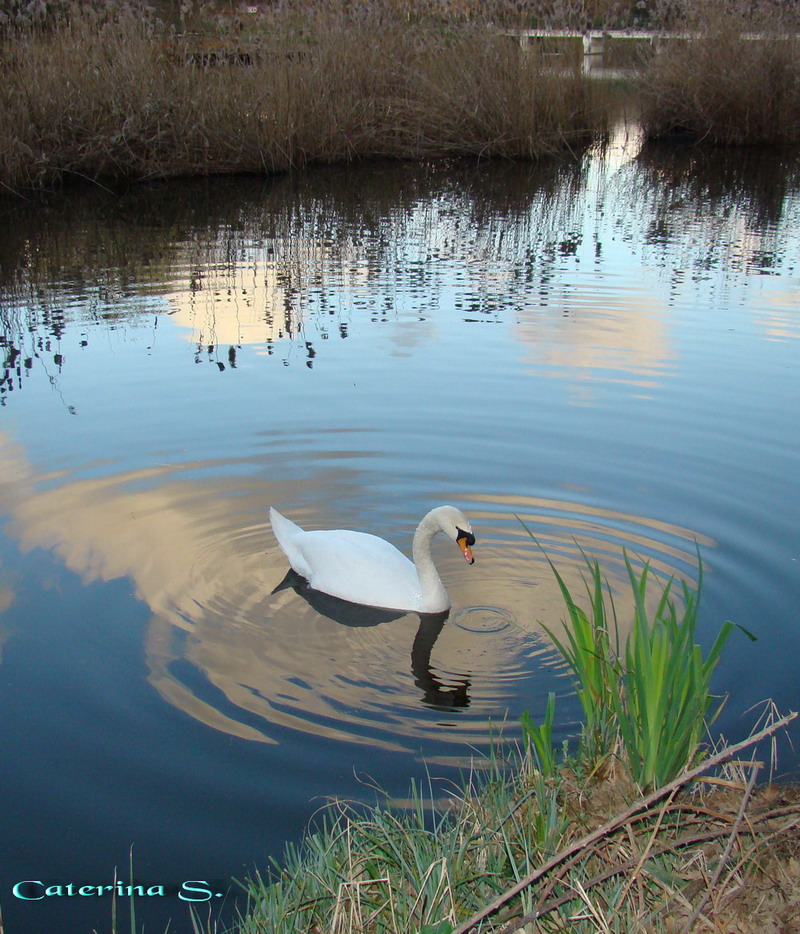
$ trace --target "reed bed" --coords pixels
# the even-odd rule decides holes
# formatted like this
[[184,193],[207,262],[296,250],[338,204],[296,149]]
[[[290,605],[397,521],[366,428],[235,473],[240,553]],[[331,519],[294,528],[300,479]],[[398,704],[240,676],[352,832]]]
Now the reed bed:
[[[699,578],[696,590],[682,581],[680,598],[674,598],[675,579],[664,582],[655,610],[649,614],[648,586],[653,581],[648,561],[637,571],[629,555],[624,555],[633,601],[633,625],[622,649],[619,640],[615,608],[597,561],[584,556],[588,571],[585,583],[589,611],[580,607],[555,567],[550,563],[569,614],[566,635],[562,640],[547,630],[571,670],[584,717],[578,757],[593,769],[623,767],[632,781],[645,791],[660,787],[697,762],[703,751],[702,740],[721,710],[721,702],[709,717],[714,700],[710,690],[711,677],[725,645],[734,629],[732,621],[724,622],[705,659],[696,640],[703,565],[699,558]],[[551,695],[543,724],[535,726],[527,715],[522,723],[542,763],[552,763],[545,747],[554,717],[554,699]],[[756,638],[742,627],[738,628],[751,639]]]
[[372,158],[422,159],[443,156],[533,158],[563,150],[603,130],[604,113],[591,86],[577,73],[557,73],[537,55],[524,54],[510,38],[489,30],[392,21],[378,29],[371,23],[323,12],[299,22],[293,9],[242,36],[221,30],[200,36],[173,33],[163,22],[138,15],[95,16],[78,6],[49,28],[20,29],[5,36],[0,65],[0,184],[11,190],[48,186],[71,177],[123,179],[248,172],[277,172],[312,164]]
[[328,3],[285,0],[268,5],[268,13],[250,21],[222,16],[211,7],[183,15],[192,4],[175,5],[181,15],[172,22],[145,13],[146,6],[133,0],[40,0],[36,3],[9,0],[0,13],[0,190],[47,188],[71,178],[133,179],[216,174],[281,172],[311,164],[379,158],[422,159],[449,157],[533,159],[572,148],[604,134],[609,116],[603,86],[539,49],[522,50],[507,30],[535,25],[576,29],[619,26],[667,29],[684,37],[666,41],[641,65],[642,121],[650,137],[680,135],[719,144],[797,144],[800,140],[800,29],[795,8],[777,3],[711,0],[697,7],[678,0],[658,0],[643,7],[628,0],[476,3],[469,0],[354,0]]
[[718,145],[796,146],[800,141],[800,17],[795,5],[709,2],[681,21],[681,29],[688,38],[667,40],[647,65],[642,76],[642,123],[650,138],[678,137]]

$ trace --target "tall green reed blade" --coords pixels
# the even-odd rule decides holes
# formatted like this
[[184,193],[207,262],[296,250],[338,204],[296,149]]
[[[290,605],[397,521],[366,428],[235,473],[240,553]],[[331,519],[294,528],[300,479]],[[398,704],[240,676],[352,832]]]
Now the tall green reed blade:
[[553,724],[554,720],[556,695],[550,691],[548,698],[543,724],[536,724],[528,711],[522,712],[521,723],[526,741],[533,750],[539,769],[543,775],[550,777],[556,773],[557,763],[553,746]]
[[[561,638],[547,626],[543,627],[572,671],[577,695],[583,709],[584,723],[581,740],[584,754],[594,766],[611,754],[616,745],[618,731],[615,712],[615,699],[618,695],[621,675],[618,639],[611,637],[611,631],[617,632],[615,608],[609,594],[611,613],[607,611],[606,592],[598,561],[591,559],[581,550],[588,569],[588,577],[583,578],[590,609],[590,614],[578,606],[563,578],[542,547],[543,552],[557,582],[568,613],[565,637]],[[535,542],[540,544],[521,518],[521,524]]]
[[626,642],[625,662],[620,691],[615,707],[631,777],[643,788],[659,787],[701,757],[700,741],[707,724],[707,715],[713,699],[709,689],[712,674],[734,625],[728,621],[724,622],[705,660],[696,639],[699,600],[702,584],[702,563],[700,559],[697,589],[693,590],[683,581],[683,604],[680,611],[672,597],[674,577],[666,581],[651,621],[647,611],[646,600],[650,565],[647,561],[638,575],[626,552],[625,561],[634,597],[633,627]]
[[[595,764],[613,753],[618,736],[624,748],[625,762],[632,778],[643,788],[654,788],[668,781],[702,757],[701,741],[703,733],[719,714],[721,703],[708,720],[713,698],[710,692],[712,674],[734,626],[726,620],[705,658],[696,640],[699,604],[703,575],[702,560],[698,551],[698,581],[695,590],[682,581],[682,600],[674,600],[674,577],[664,584],[652,617],[648,610],[648,592],[651,570],[649,561],[637,572],[626,550],[623,554],[633,598],[633,625],[621,653],[611,590],[604,586],[599,564],[580,550],[589,570],[589,579],[583,578],[590,606],[590,614],[579,607],[551,559],[545,554],[563,597],[568,614],[566,634],[563,638],[544,628],[572,671],[585,719],[582,738],[582,754]],[[538,753],[548,727],[547,717],[539,728],[523,725]],[[616,636],[613,644],[609,628],[612,619]],[[611,603],[611,615],[606,611],[606,592]],[[539,544],[530,529],[520,520],[529,535]]]

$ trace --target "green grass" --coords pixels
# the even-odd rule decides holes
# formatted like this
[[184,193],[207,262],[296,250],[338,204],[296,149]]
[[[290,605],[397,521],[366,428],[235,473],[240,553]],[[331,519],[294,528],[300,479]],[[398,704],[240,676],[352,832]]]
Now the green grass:
[[635,603],[633,628],[626,645],[620,690],[613,700],[625,754],[625,762],[632,777],[644,790],[659,787],[695,764],[702,752],[700,744],[721,709],[722,703],[708,716],[715,699],[710,692],[711,677],[724,647],[734,628],[730,621],[724,622],[705,658],[696,640],[698,603],[702,578],[702,563],[696,592],[682,581],[682,601],[674,601],[671,595],[674,583],[671,578],[663,589],[652,620],[645,609],[649,567],[646,563],[638,578],[627,555],[625,559]]
[[616,641],[616,622],[612,603],[610,617],[608,612],[599,565],[586,559],[590,574],[589,580],[585,581],[590,607],[590,614],[578,605],[558,571],[548,558],[567,610],[566,635],[563,640],[558,638],[550,628],[544,627],[573,673],[576,691],[583,710],[582,751],[592,761],[597,763],[614,751],[617,731],[615,699],[620,691],[621,670],[618,663],[619,647]]
[[[660,787],[697,762],[703,753],[701,742],[722,707],[721,701],[712,711],[715,700],[710,688],[713,672],[735,624],[725,621],[705,657],[697,641],[699,598],[702,585],[702,562],[698,556],[699,570],[696,590],[682,581],[680,598],[674,597],[675,579],[664,582],[654,611],[649,610],[648,588],[653,577],[648,561],[637,571],[626,552],[624,558],[633,602],[633,623],[623,647],[620,643],[616,612],[609,588],[604,584],[598,561],[583,555],[589,575],[584,578],[588,610],[582,608],[569,590],[562,577],[548,558],[567,609],[566,635],[561,639],[548,627],[548,634],[569,666],[584,715],[579,756],[597,769],[614,762],[621,764],[633,781],[644,791]],[[528,716],[522,720],[526,736],[546,768],[552,770],[554,763],[543,748],[554,717],[552,697],[542,725],[537,727]]]
[[[237,928],[238,934],[287,934],[299,931],[320,931],[443,932],[467,911],[475,910],[500,891],[506,880],[522,877],[530,864],[559,843],[564,825],[555,787],[537,786],[529,769],[520,768],[513,779],[495,763],[486,776],[473,776],[464,790],[453,789],[451,807],[441,809],[417,788],[412,790],[412,807],[399,812],[385,804],[357,808],[339,804],[331,806],[304,839],[301,848],[289,844],[280,863],[275,863],[267,877],[257,874],[244,883],[249,899],[249,909]],[[529,820],[527,807],[534,798],[541,820]]]
[[521,724],[531,752],[540,771],[546,776],[555,776],[560,763],[555,750],[553,740],[553,726],[555,718],[556,695],[552,692],[549,694],[543,722],[537,725],[528,711],[522,713]]
[[[353,932],[446,932],[513,883],[522,880],[529,869],[558,851],[567,829],[559,777],[544,778],[528,758],[509,750],[505,760],[490,756],[483,771],[471,774],[461,785],[449,788],[449,803],[443,807],[430,786],[427,796],[412,785],[411,806],[399,811],[388,802],[372,806],[331,805],[298,847],[290,844],[265,877],[257,874],[244,882],[249,898],[248,910],[236,929],[239,934],[298,931]],[[531,906],[527,894],[521,904]]]

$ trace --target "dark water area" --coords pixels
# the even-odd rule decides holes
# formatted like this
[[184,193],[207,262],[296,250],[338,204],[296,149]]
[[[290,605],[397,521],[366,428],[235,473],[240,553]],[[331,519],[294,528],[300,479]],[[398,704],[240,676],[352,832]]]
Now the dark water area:
[[[701,637],[707,649],[724,618],[739,622],[759,638],[733,637],[715,675],[715,691],[731,695],[716,726],[732,742],[748,734],[766,697],[783,712],[798,708],[800,469],[800,173],[794,156],[641,146],[634,129],[621,127],[606,147],[543,165],[377,164],[270,179],[212,179],[141,185],[126,190],[74,189],[39,203],[0,201],[0,515],[0,726],[3,747],[0,897],[7,934],[111,930],[111,895],[67,895],[68,889],[130,880],[154,891],[136,900],[137,922],[148,931],[191,931],[186,895],[202,913],[231,918],[239,879],[281,852],[331,796],[375,801],[374,783],[399,802],[426,773],[441,790],[485,751],[498,728],[518,740],[520,713],[542,714],[549,691],[558,692],[558,739],[574,732],[579,707],[542,627],[558,627],[563,614],[558,588],[528,525],[574,590],[581,589],[582,549],[602,561],[624,629],[630,622],[623,549],[665,578],[698,579],[698,547],[704,566]],[[270,504],[306,528],[348,528],[377,533],[407,552],[422,514],[447,501],[468,514],[477,537],[473,567],[444,539],[433,553],[454,605],[445,622],[344,606],[282,582],[288,567],[268,524]],[[797,752],[781,739],[779,773],[797,777]]]

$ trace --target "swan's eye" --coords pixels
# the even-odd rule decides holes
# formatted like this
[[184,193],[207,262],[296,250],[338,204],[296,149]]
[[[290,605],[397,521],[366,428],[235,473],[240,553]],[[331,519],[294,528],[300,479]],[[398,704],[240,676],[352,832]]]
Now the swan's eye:
[[466,532],[461,529],[457,527],[456,541],[465,540],[466,545],[471,546],[475,545],[475,535],[471,532]]

